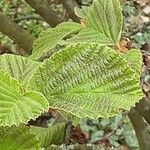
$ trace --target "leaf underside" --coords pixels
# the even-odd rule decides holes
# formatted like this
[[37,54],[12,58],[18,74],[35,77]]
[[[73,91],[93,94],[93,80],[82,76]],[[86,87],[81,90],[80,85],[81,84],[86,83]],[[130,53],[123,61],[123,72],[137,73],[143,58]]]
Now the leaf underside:
[[23,92],[23,89],[20,83],[18,82],[8,74],[1,70],[0,71],[0,126],[5,126],[18,125],[21,123],[26,123],[31,119],[35,119],[43,112],[48,110],[48,103],[44,96],[40,93],[33,91]]
[[139,85],[139,78],[137,78],[137,72],[131,68],[129,62],[120,54],[116,52],[112,49],[98,44],[79,44],[70,46],[65,49],[60,51],[55,54],[50,58],[44,62],[42,66],[39,67],[34,75],[30,81],[28,88],[38,91],[44,94],[49,101],[50,106],[70,113],[77,116],[81,118],[85,118],[86,116],[91,118],[106,117],[111,116],[117,113],[120,109],[124,109],[129,110],[131,106],[135,106],[133,105],[140,100],[143,96],[141,89]]

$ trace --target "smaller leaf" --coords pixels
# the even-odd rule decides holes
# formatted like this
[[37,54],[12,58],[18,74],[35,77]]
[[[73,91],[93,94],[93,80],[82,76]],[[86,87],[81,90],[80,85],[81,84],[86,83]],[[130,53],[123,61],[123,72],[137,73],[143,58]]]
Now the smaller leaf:
[[22,149],[29,150],[40,150],[40,141],[37,140],[35,135],[31,133],[30,132],[29,127],[22,125],[21,125],[18,127],[14,126],[10,127],[0,128],[0,149],[3,150],[24,150]]
[[31,132],[32,133],[36,135],[36,136],[39,140],[40,142],[41,140],[41,147],[45,147],[45,148],[53,144],[58,145],[64,143],[65,139],[65,123],[59,123],[57,124],[47,128],[36,127],[32,126],[30,130]]
[[38,117],[39,115],[45,111],[47,111],[49,105],[47,100],[46,99],[41,93],[33,91],[29,91],[24,93],[21,84],[18,82],[13,78],[9,76],[10,75],[4,72],[5,71],[0,70],[0,126],[7,126],[18,125],[21,123],[27,123],[30,119],[34,119]]
[[69,35],[75,32],[77,32],[81,30],[82,26],[80,24],[72,22],[65,22],[60,24],[54,28],[51,28],[45,31],[41,32],[41,33],[38,38],[34,43],[33,46],[33,52],[31,56],[32,59],[38,60],[43,54],[44,53],[46,53],[52,49],[55,48],[58,43],[59,42],[64,38]]
[[83,43],[92,43],[90,44],[94,43],[98,43],[102,45],[114,45],[115,43],[110,39],[106,37],[106,36],[91,28],[85,27],[87,28],[83,28],[78,34],[71,38],[66,41],[70,44]]
[[80,18],[86,18],[86,16],[88,13],[90,9],[90,7],[88,6],[82,6],[82,8],[75,7],[74,10],[76,15]]
[[16,55],[10,54],[5,54],[0,56],[0,69],[4,70],[5,71],[20,82],[21,83],[22,83],[24,88],[25,88],[29,81],[31,77],[34,73],[36,69],[40,64],[40,63],[36,61],[32,61],[31,59],[28,59],[24,57]]
[[123,19],[120,4],[119,0],[94,0],[92,6],[91,6],[89,11],[87,15],[86,14],[87,23],[87,27],[93,28],[94,29],[105,35],[108,38],[114,41],[115,43],[120,40],[121,33],[122,29],[122,21]]

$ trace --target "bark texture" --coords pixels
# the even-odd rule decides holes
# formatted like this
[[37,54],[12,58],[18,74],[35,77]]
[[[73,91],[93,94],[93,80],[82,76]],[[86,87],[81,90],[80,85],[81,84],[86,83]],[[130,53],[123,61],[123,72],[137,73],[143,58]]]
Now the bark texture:
[[25,0],[32,8],[36,10],[36,11],[40,16],[44,18],[44,19],[51,27],[55,27],[57,25],[61,22],[61,18],[58,17],[56,13],[51,7],[46,0]]
[[6,35],[10,38],[21,47],[28,53],[31,53],[31,49],[33,42],[35,38],[34,36],[33,36],[25,30],[10,19],[1,12],[0,13],[0,31],[4,34]]
[[136,134],[139,145],[140,150],[149,150],[150,148],[150,129],[148,125],[146,123],[143,117],[133,108],[132,108],[129,114],[129,117],[130,119]]
[[75,2],[77,1],[71,0],[62,0],[62,3],[68,14],[71,19],[76,22],[80,22],[80,19],[75,15],[74,10],[75,7],[79,7],[79,5]]

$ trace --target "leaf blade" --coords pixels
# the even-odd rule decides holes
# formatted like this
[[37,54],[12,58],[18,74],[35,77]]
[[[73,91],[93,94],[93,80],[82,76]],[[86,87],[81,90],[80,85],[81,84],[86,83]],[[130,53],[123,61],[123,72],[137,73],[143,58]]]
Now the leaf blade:
[[92,5],[89,11],[89,12],[86,17],[87,21],[87,26],[96,30],[103,34],[108,38],[109,38],[115,42],[113,43],[115,43],[120,40],[120,39],[122,28],[123,17],[122,16],[121,9],[120,5],[119,0],[95,0]]
[[33,47],[33,52],[31,56],[32,59],[38,60],[42,55],[42,54],[47,52],[53,48],[55,48],[55,47],[58,43],[60,41],[65,37],[73,33],[81,30],[82,26],[80,24],[71,22],[65,22],[60,24],[54,28],[51,28],[45,31],[44,31],[40,34],[38,39],[34,42]]
[[[42,67],[39,68],[30,82],[29,87],[30,88],[43,93],[49,101],[51,107],[68,112],[81,118],[86,117],[94,118],[101,117],[107,117],[116,114],[119,110],[119,108],[129,110],[137,101],[143,97],[141,89],[139,85],[139,80],[136,76],[135,70],[130,67],[127,60],[114,50],[108,47],[97,44],[89,44],[79,44],[70,46],[65,49],[60,51],[52,56],[50,59],[46,60]],[[44,80],[43,82],[42,77]]]
[[95,30],[94,29],[85,27],[85,28],[82,29],[78,34],[67,40],[68,44],[72,44],[83,43],[98,43],[102,45],[114,45],[114,42],[110,39],[106,37],[104,37],[106,36],[102,34]]
[[0,70],[0,126],[7,126],[18,125],[21,123],[26,123],[31,119],[36,119],[39,115],[45,111],[47,111],[49,105],[46,99],[41,93],[33,91],[29,91],[24,93],[21,84],[11,77],[6,73],[4,71]]
[[13,150],[19,150],[23,149],[34,150],[32,149],[36,150],[40,150],[40,141],[37,140],[35,135],[30,133],[29,127],[23,126],[25,125],[21,125],[18,127],[14,126],[10,127],[0,128],[0,149],[3,149],[8,150],[6,149]]
[[28,82],[30,79],[32,75],[35,71],[36,69],[40,64],[39,62],[33,61],[24,57],[16,55],[10,54],[4,54],[0,56],[0,69],[4,70],[6,72],[16,79],[21,83],[23,84],[24,88],[27,86]]
[[60,123],[53,125],[47,128],[44,128],[31,126],[30,131],[32,133],[39,139],[40,142],[41,140],[41,147],[47,148],[49,146],[53,144],[58,145],[59,145],[65,142],[65,123]]

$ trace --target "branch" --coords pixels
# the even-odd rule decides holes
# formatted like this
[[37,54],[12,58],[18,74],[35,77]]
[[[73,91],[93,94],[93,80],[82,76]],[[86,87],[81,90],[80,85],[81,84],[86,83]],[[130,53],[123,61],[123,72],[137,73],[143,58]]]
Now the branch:
[[54,11],[46,0],[25,0],[28,4],[38,12],[40,16],[44,18],[44,19],[50,26],[54,27],[60,23],[61,22],[61,18],[58,17],[55,11]]
[[74,10],[75,7],[79,7],[79,5],[75,2],[77,1],[71,0],[62,0],[62,3],[64,7],[68,13],[69,17],[74,21],[76,22],[80,22],[80,19],[75,15]]
[[24,16],[19,18],[15,18],[14,21],[15,22],[17,23],[24,20],[29,20],[33,19],[38,20],[42,20],[42,18],[36,15],[31,15],[27,16]]
[[143,117],[133,108],[132,108],[128,116],[129,116],[130,119],[136,134],[139,144],[140,150],[149,150],[150,146],[150,142],[147,141],[150,141],[150,135],[148,129],[149,125],[148,127],[147,124],[145,122]]
[[139,114],[142,115],[149,125],[150,125],[150,100],[147,98],[144,99],[144,97],[141,101],[140,99],[140,102],[136,104],[136,108],[135,106],[136,112],[137,110]]
[[0,31],[4,34],[8,36],[10,38],[21,47],[28,53],[32,52],[31,51],[31,49],[34,39],[36,38],[34,37],[29,33],[22,28],[6,16],[1,12],[0,13]]

